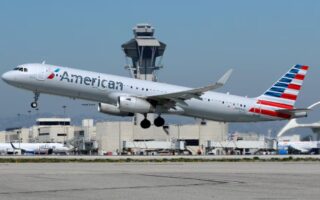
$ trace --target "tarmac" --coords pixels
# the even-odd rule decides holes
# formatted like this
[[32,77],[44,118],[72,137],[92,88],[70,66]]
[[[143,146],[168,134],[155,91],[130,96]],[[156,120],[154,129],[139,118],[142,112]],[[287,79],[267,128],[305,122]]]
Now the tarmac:
[[154,200],[169,199],[225,199],[311,199],[319,199],[320,193],[320,161],[313,162],[197,162],[193,163],[177,162],[156,163],[152,162],[140,163],[0,163],[0,199],[20,200],[57,199],[69,200],[74,199],[150,199]]
[[15,159],[20,160],[20,159],[33,161],[31,160],[48,159],[69,160],[85,160],[90,161],[107,160],[116,161],[123,160],[127,160],[127,159],[140,161],[161,160],[165,160],[163,159],[169,160],[176,159],[195,160],[193,159],[205,161],[224,160],[241,160],[246,159],[251,160],[257,158],[262,160],[287,159],[291,158],[292,159],[305,159],[320,160],[320,155],[306,155],[302,154],[300,155],[213,155],[215,156],[209,155],[198,155],[194,156],[186,155],[162,156],[144,156],[146,155],[140,156],[103,156],[71,155],[66,156],[52,155],[41,155],[29,156],[19,155],[0,156],[0,162],[2,158],[3,159]]

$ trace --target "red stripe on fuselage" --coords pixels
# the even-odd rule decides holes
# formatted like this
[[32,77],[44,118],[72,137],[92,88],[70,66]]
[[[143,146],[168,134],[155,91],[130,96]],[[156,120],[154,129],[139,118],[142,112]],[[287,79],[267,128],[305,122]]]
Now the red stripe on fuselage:
[[259,104],[271,106],[279,108],[289,109],[293,109],[293,106],[291,105],[281,103],[268,101],[264,100],[258,100],[257,104],[258,103]]
[[262,109],[252,108],[248,111],[250,112],[260,114],[276,117],[287,119],[290,119],[291,117],[291,115],[277,112],[275,111]]

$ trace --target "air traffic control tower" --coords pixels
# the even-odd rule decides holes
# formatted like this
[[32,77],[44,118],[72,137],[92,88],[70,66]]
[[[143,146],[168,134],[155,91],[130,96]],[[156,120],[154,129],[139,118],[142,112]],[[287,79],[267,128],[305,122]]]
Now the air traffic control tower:
[[[133,78],[152,81],[157,81],[156,71],[162,68],[161,61],[166,47],[165,43],[161,42],[157,39],[154,36],[155,29],[149,24],[138,24],[133,28],[134,38],[123,44],[122,43],[122,48],[126,56],[127,64],[125,68],[129,70],[130,74]],[[138,114],[135,118],[134,122],[137,124],[144,118],[143,116]],[[148,118],[152,122],[154,118],[154,115],[150,114],[149,113]]]
[[[156,77],[155,72],[161,68],[161,60],[165,50],[166,45],[155,38],[154,36],[155,28],[148,24],[139,24],[133,28],[134,38],[127,42],[122,45],[122,48],[127,58],[130,58],[132,62],[130,65],[128,62],[126,67],[130,72],[132,77],[139,79],[145,80],[156,81]],[[155,64],[158,63],[158,65]]]

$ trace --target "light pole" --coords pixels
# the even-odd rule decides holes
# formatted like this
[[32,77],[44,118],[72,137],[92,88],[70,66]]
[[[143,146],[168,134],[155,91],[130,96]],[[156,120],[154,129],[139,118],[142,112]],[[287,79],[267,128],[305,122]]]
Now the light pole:
[[120,156],[122,152],[122,148],[121,145],[122,147],[121,141],[122,143],[121,138],[121,131],[122,133],[121,128],[121,123],[119,120],[119,152],[118,152]]
[[66,117],[66,110],[67,106],[65,105],[62,106],[64,113],[64,117]]

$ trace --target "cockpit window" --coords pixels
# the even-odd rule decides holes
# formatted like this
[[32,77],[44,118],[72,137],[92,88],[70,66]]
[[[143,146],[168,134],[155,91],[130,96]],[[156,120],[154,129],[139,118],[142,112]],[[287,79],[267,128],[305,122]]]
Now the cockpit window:
[[28,69],[27,68],[17,67],[12,70],[17,71],[28,72]]

